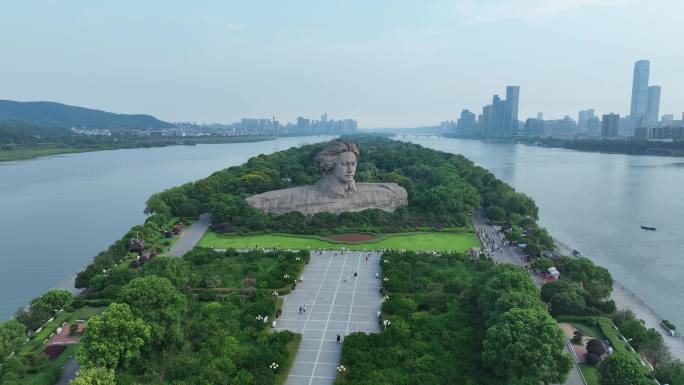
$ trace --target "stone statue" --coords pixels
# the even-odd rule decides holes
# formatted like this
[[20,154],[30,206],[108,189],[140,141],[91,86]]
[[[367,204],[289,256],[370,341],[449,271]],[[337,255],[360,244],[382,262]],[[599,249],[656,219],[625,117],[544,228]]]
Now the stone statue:
[[375,208],[390,212],[407,203],[407,191],[396,183],[356,183],[354,179],[359,153],[357,145],[341,140],[333,140],[327,144],[325,148],[316,155],[315,160],[317,164],[323,171],[324,175],[316,185],[298,187],[276,190],[252,196],[246,199],[250,205],[265,212],[281,214],[293,211],[299,211],[306,215],[322,212],[336,213],[361,211],[365,209]]

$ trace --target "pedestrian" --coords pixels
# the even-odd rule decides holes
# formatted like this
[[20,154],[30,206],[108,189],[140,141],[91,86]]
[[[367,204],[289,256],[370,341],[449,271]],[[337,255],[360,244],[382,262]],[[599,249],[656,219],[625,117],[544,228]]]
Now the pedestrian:
[[299,309],[299,313],[301,314],[303,310],[302,306],[300,304]]
[[355,272],[354,275],[355,279],[357,276],[357,272]]
[[347,281],[349,277],[347,276],[345,276],[344,281],[344,282],[348,282]]
[[305,314],[306,310],[306,303],[303,307],[303,311]]
[[272,322],[272,328],[275,328],[276,326],[276,322],[274,319]]
[[341,342],[341,337],[338,333],[336,339],[336,340],[339,345]]
[[379,278],[379,274],[380,273],[376,272],[375,277],[378,278]]

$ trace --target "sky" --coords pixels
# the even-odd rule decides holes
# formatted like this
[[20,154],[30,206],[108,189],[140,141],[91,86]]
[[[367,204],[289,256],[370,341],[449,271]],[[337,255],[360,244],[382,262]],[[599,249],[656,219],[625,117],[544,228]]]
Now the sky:
[[462,108],[478,112],[496,93],[505,98],[505,85],[520,85],[520,120],[542,111],[546,118],[569,116],[576,118],[579,109],[595,108],[597,113],[628,114],[634,61],[645,58],[651,61],[651,84],[662,85],[661,114],[673,113],[678,120],[684,110],[684,50],[678,29],[684,18],[683,0],[525,0],[383,1],[379,0],[309,1],[180,1],[4,0],[0,14],[0,99],[27,101],[46,100],[122,113],[149,113],[163,120],[230,123],[245,117],[274,117],[281,122],[293,121],[298,116],[317,118],[326,111],[331,118],[355,118],[361,127],[413,127],[457,119]]

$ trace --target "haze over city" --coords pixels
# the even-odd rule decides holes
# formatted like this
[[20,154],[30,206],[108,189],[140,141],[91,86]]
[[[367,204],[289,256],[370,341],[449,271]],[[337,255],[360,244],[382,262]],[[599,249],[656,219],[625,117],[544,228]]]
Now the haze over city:
[[650,83],[662,86],[660,113],[681,116],[684,106],[684,78],[680,75],[684,56],[674,27],[681,22],[684,3],[672,0],[644,1],[621,0],[543,1],[521,1],[329,2],[321,3],[285,2],[236,3],[208,2],[200,8],[178,2],[115,2],[106,4],[83,1],[22,1],[4,5],[0,18],[0,40],[4,55],[0,98],[24,101],[48,100],[118,112],[148,113],[166,121],[233,122],[245,117],[275,117],[281,121],[295,121],[298,116],[318,117],[322,113],[357,119],[360,127],[413,127],[457,119],[462,108],[477,112],[497,93],[503,96],[505,85],[520,85],[519,119],[535,116],[541,110],[546,118],[576,117],[579,109],[595,108],[597,115],[612,112],[625,116],[629,114],[634,61],[645,59],[651,62]]

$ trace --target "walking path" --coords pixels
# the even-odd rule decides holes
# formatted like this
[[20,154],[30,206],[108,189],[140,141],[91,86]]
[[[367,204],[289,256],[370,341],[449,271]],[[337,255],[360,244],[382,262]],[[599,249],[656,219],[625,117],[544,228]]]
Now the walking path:
[[[380,278],[376,278],[376,273],[380,273],[380,253],[324,251],[311,253],[311,258],[302,275],[303,281],[297,284],[296,289],[284,297],[283,312],[277,321],[275,330],[288,330],[302,334],[302,339],[292,368],[287,378],[286,385],[328,385],[334,382],[341,356],[342,344],[336,341],[338,334],[344,341],[344,336],[354,332],[376,333],[380,331],[377,313],[381,308],[382,300],[380,293]],[[365,256],[371,255],[366,263]]]
[[193,223],[185,232],[185,234],[173,245],[168,253],[169,256],[181,257],[194,248],[204,235],[211,224],[211,215],[206,213],[200,215],[198,220]]

